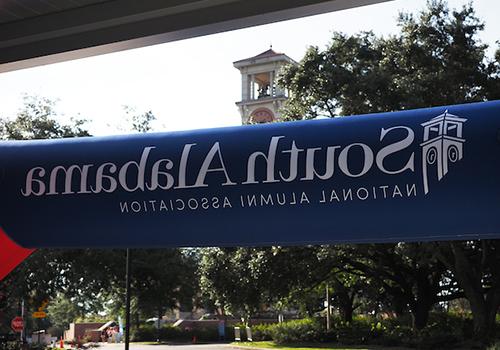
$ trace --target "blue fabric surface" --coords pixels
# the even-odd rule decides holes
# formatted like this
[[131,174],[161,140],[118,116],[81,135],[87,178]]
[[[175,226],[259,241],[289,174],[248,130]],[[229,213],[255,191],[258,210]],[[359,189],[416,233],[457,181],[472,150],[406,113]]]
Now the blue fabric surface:
[[0,224],[9,236],[24,247],[145,247],[289,245],[349,242],[379,242],[445,240],[500,237],[500,101],[340,118],[182,132],[40,141],[5,141],[0,143]]

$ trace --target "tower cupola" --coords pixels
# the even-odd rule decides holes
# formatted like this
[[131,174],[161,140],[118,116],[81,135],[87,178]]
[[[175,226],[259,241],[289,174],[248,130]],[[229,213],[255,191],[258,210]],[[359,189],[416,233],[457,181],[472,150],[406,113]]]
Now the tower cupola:
[[279,119],[280,115],[279,111],[283,103],[288,97],[288,93],[277,85],[277,75],[282,67],[289,64],[296,64],[296,62],[285,54],[275,52],[272,48],[255,56],[234,62],[234,67],[240,70],[242,81],[242,90],[241,101],[235,103],[239,108],[243,124],[250,122],[253,123],[260,123],[271,122]]

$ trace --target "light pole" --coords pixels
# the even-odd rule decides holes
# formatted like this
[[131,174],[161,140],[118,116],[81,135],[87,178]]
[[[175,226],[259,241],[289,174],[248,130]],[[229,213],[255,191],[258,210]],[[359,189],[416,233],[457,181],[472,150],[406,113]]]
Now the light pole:
[[129,350],[130,334],[130,311],[131,297],[130,292],[131,278],[131,252],[128,247],[126,250],[126,314],[125,337],[125,350]]
[[326,284],[326,309],[327,307],[326,316],[326,328],[328,332],[330,329],[330,301],[329,290],[329,286],[327,282]]

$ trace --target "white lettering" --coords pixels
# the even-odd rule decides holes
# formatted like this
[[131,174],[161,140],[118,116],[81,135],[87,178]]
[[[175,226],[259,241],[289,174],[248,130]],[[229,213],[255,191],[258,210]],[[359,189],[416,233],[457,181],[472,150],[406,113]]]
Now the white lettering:
[[263,157],[266,162],[266,180],[263,181],[263,183],[274,183],[279,181],[275,179],[275,161],[278,143],[281,138],[284,138],[284,136],[274,136],[271,140],[269,145],[268,154],[266,155],[262,152],[256,152],[252,153],[248,159],[247,172],[247,180],[242,184],[255,184],[259,182],[255,180],[255,173],[256,163],[257,157]]
[[87,188],[87,181],[88,171],[92,164],[88,164],[81,167],[74,165],[69,166],[67,169],[62,166],[57,166],[53,168],[50,175],[49,186],[49,192],[45,193],[48,195],[54,195],[59,194],[57,191],[57,176],[60,170],[65,175],[64,180],[64,191],[60,194],[73,194],[72,185],[73,171],[78,170],[80,174],[80,190],[76,193],[82,194],[87,193],[91,193]]
[[[110,163],[104,163],[98,167],[96,175],[96,184],[95,189],[91,189],[95,193],[99,193],[102,191],[109,193],[111,193],[115,191],[117,187],[117,182],[114,177],[108,175],[104,175],[104,170],[105,172],[106,167],[109,167],[109,173],[114,174],[117,170],[116,164]],[[107,189],[103,185],[103,179],[107,179],[109,182],[109,186]]]
[[[339,158],[339,167],[346,176],[353,177],[358,177],[362,176],[367,173],[373,164],[374,157],[373,156],[373,152],[366,144],[360,143],[353,143],[344,148],[340,153]],[[361,171],[357,174],[353,174],[349,169],[348,164],[348,158],[349,150],[356,146],[360,147],[363,151],[363,167]]]
[[298,171],[298,154],[304,150],[296,147],[295,141],[293,141],[292,144],[291,148],[292,149],[283,151],[282,153],[290,153],[290,158],[289,175],[288,177],[284,177],[282,172],[280,170],[280,176],[282,180],[286,182],[290,182],[296,179]]
[[[139,189],[144,192],[144,181],[145,169],[150,151],[156,147],[153,146],[149,147],[144,147],[139,164],[135,161],[130,161],[124,164],[121,168],[119,172],[119,181],[121,186],[125,191],[129,192],[133,192]],[[128,170],[130,166],[134,166],[137,170],[137,175],[135,187],[129,187],[127,181]]]
[[[228,174],[220,151],[219,142],[216,142],[206,156],[198,174],[198,176],[195,185],[190,187],[209,187],[205,182],[205,178],[208,172],[216,172],[221,171],[225,174],[226,182],[222,184],[222,186],[229,185],[235,185],[237,184],[231,181]],[[211,163],[212,163],[213,159],[216,154],[218,155],[221,166],[220,168],[212,168],[214,169],[209,168]]]
[[325,180],[329,179],[333,176],[334,172],[334,166],[335,160],[334,158],[335,154],[335,150],[340,148],[340,146],[331,146],[327,148],[327,154],[325,168],[325,173],[322,175],[318,174],[315,168],[315,152],[322,149],[320,148],[308,148],[306,155],[306,176],[300,180],[313,180],[315,176],[320,179]]
[[403,126],[397,126],[386,129],[382,128],[380,138],[382,142],[386,134],[393,130],[399,129],[403,129],[407,131],[408,135],[402,140],[389,145],[382,148],[377,154],[376,159],[376,163],[379,169],[384,173],[393,175],[401,173],[408,169],[414,172],[414,154],[413,151],[408,161],[404,167],[398,170],[391,171],[386,169],[383,163],[385,158],[390,155],[405,149],[413,143],[414,139],[414,134],[413,130],[407,127]]
[[[43,178],[46,172],[45,172],[44,168],[40,167],[36,167],[31,169],[30,169],[26,177],[26,183],[25,190],[21,189],[21,192],[23,196],[27,197],[31,195],[40,196],[45,194],[45,183],[40,179],[34,179],[34,176],[37,176],[35,172],[38,172],[38,177]],[[36,183],[38,186],[38,190],[34,190],[34,186]]]

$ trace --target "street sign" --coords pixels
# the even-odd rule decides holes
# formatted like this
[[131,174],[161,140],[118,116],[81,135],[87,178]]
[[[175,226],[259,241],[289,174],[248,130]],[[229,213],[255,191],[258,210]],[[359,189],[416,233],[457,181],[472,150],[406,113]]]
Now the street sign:
[[53,247],[75,248],[86,247],[155,247],[254,246],[483,239],[500,238],[500,101],[493,101],[359,116],[181,132],[52,140],[4,141],[0,142],[0,227],[19,245],[30,248]]
[[47,316],[46,312],[41,311],[37,311],[32,314],[33,318],[43,318],[47,317]]
[[22,317],[18,316],[11,320],[11,327],[14,332],[18,332],[19,333],[23,331],[24,325],[24,321]]

